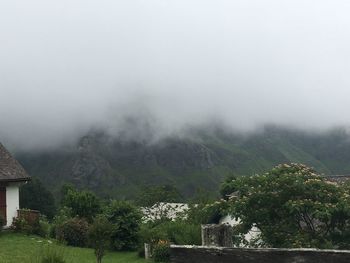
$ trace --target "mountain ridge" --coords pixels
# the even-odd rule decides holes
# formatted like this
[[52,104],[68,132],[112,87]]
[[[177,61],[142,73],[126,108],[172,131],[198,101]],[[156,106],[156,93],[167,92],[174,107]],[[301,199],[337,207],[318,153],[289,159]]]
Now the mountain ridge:
[[276,127],[266,127],[262,130],[254,133],[246,134],[230,132],[220,129],[208,131],[204,130],[197,130],[187,137],[169,137],[150,143],[144,140],[125,140],[108,135],[102,132],[92,132],[82,137],[76,145],[66,149],[52,150],[44,152],[18,152],[16,155],[30,175],[39,177],[57,195],[63,183],[71,183],[80,188],[89,189],[106,198],[134,198],[141,189],[147,185],[171,184],[176,186],[187,197],[193,196],[198,189],[204,189],[217,192],[219,185],[229,175],[250,175],[267,171],[277,164],[292,162],[299,162],[314,167],[319,173],[330,174],[350,174],[350,137],[345,129],[336,129],[323,133],[315,133]]

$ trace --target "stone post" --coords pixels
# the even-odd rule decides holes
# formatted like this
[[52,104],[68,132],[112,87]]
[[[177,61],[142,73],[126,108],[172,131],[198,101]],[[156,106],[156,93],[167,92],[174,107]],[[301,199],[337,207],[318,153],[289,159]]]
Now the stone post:
[[150,259],[151,255],[151,248],[150,244],[146,243],[144,243],[145,257],[146,260]]
[[212,224],[208,225],[202,225],[201,228],[202,242],[202,246],[226,247],[231,247],[233,246],[232,241],[232,228],[230,225],[224,224],[216,225],[218,224]]

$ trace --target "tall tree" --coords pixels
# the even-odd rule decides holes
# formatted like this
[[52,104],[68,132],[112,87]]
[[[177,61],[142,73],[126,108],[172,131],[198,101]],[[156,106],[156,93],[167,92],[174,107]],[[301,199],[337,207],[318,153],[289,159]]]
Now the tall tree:
[[148,207],[160,202],[179,202],[183,201],[183,198],[179,191],[175,186],[169,185],[164,185],[160,186],[150,186],[143,188],[136,199],[136,202],[139,206]]
[[32,176],[32,180],[20,188],[20,196],[19,194],[20,202],[20,208],[26,208],[36,210],[50,218],[54,216],[56,209],[55,202],[54,198],[52,194],[41,182],[38,178]]
[[101,210],[101,203],[98,197],[93,193],[89,191],[80,191],[71,187],[64,186],[62,193],[64,194],[60,205],[70,208],[72,212],[72,216],[76,216],[87,219],[90,223],[92,221],[93,217],[97,215]]
[[[261,231],[261,239],[267,246],[280,247],[307,247],[330,248],[349,248],[350,244],[343,241],[349,240],[350,220],[350,196],[349,188],[329,182],[310,168],[300,164],[284,164],[276,167],[267,173],[255,176],[237,178],[231,182],[232,191],[239,191],[227,202],[231,203],[231,214],[241,220],[241,225],[237,228],[242,235],[256,225]],[[230,183],[226,182],[225,187],[227,192]]]

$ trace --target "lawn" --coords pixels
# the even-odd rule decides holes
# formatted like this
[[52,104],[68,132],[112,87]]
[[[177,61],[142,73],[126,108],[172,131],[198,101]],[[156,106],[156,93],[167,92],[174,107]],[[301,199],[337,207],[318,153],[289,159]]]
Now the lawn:
[[[21,234],[11,233],[0,233],[0,263],[24,263],[31,262],[30,259],[35,257],[49,247],[57,249],[62,253],[63,253],[68,263],[94,263],[96,262],[93,250],[86,248],[81,248],[69,247],[60,245],[53,241],[34,236],[28,236]],[[147,261],[138,257],[136,253],[130,252],[108,252],[104,258],[102,263],[145,263]]]

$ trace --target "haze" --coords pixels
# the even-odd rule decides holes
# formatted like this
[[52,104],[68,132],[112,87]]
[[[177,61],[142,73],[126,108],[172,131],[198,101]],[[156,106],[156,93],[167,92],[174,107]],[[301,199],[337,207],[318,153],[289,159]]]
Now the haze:
[[254,129],[266,123],[293,126],[305,129],[327,129],[337,125],[349,126],[350,94],[350,2],[345,0],[326,1],[296,0],[291,1],[253,0],[143,0],[108,1],[68,0],[55,1],[45,0],[0,0],[0,140],[18,149],[38,149],[53,147],[76,138],[92,128],[100,127],[114,133],[124,129],[130,118],[151,125],[160,136],[178,132],[188,125],[200,125],[214,121],[222,122],[229,127],[245,131]]

